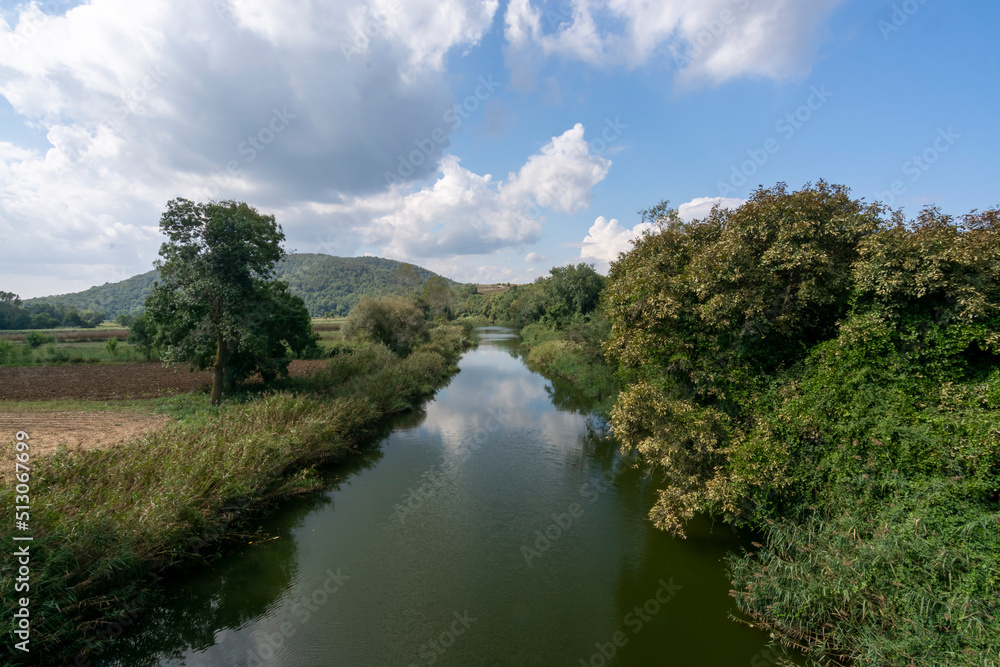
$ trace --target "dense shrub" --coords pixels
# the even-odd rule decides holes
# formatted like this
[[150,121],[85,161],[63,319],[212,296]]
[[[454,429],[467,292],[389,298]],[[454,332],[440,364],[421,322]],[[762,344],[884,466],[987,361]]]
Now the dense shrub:
[[342,329],[345,338],[359,338],[383,344],[397,354],[406,354],[419,343],[427,339],[426,324],[423,312],[410,300],[401,296],[389,295],[378,298],[363,297],[350,313]]
[[604,350],[619,364],[623,389],[610,418],[616,437],[661,472],[666,483],[650,515],[658,526],[683,536],[685,522],[701,511],[761,530],[765,541],[758,552],[731,561],[738,605],[786,641],[834,660],[876,665],[943,664],[1000,665],[998,514],[1000,503],[1000,212],[993,210],[956,219],[928,207],[912,222],[850,198],[846,189],[821,182],[793,193],[782,185],[757,191],[746,204],[733,211],[714,210],[706,219],[685,223],[664,205],[656,207],[657,226],[613,265],[604,298],[612,330]]

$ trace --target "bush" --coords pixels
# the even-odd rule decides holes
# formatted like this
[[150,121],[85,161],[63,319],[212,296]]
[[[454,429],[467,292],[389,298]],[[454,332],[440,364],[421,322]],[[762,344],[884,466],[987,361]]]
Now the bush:
[[54,335],[43,334],[33,331],[25,335],[25,343],[32,349],[38,349],[41,345],[55,343],[55,339]]
[[15,345],[9,341],[5,340],[0,340],[0,364],[5,364],[14,361],[17,353]]
[[64,350],[58,348],[53,344],[48,344],[45,349],[45,354],[46,360],[54,363],[58,363],[66,361],[69,359],[68,353]]
[[422,311],[411,301],[401,296],[391,295],[378,298],[363,297],[351,312],[344,325],[343,332],[345,338],[357,338],[383,344],[397,354],[406,355],[418,344],[427,339],[426,324]]

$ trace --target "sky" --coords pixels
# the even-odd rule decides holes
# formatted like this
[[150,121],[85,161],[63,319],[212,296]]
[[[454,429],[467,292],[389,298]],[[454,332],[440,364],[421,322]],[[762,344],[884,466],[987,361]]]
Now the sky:
[[75,291],[149,271],[161,245],[159,218],[170,199],[244,201],[277,219],[286,234],[285,250],[347,256],[374,255],[415,263],[462,282],[530,282],[554,266],[587,261],[602,271],[647,227],[638,212],[667,199],[686,220],[703,216],[715,205],[736,207],[758,188],[784,182],[793,190],[822,179],[849,187],[854,197],[903,209],[910,217],[929,204],[953,215],[1000,206],[1000,41],[1000,3],[977,0],[558,0],[336,0],[47,0],[29,3],[0,0],[0,288],[25,298]]

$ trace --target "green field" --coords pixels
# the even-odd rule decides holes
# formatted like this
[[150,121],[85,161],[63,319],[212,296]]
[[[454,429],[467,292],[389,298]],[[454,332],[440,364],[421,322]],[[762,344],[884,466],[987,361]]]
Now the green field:
[[[0,366],[24,366],[62,364],[128,363],[147,360],[143,352],[125,340],[129,332],[114,322],[105,322],[95,328],[60,328],[33,330],[17,330],[5,331],[0,337]],[[335,348],[343,339],[341,331],[346,317],[314,318],[312,324],[315,331],[320,335],[320,346],[329,349]],[[45,342],[34,348],[25,343],[25,337],[32,334],[55,338],[55,342]],[[108,345],[112,337],[116,339],[113,352]]]

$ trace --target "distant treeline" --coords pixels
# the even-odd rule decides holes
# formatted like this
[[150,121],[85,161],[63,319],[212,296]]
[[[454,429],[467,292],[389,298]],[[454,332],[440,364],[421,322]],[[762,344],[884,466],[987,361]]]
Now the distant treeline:
[[43,329],[58,327],[74,327],[93,328],[105,320],[105,313],[100,311],[81,311],[75,307],[56,303],[46,303],[25,305],[17,295],[9,292],[0,292],[0,330]]

